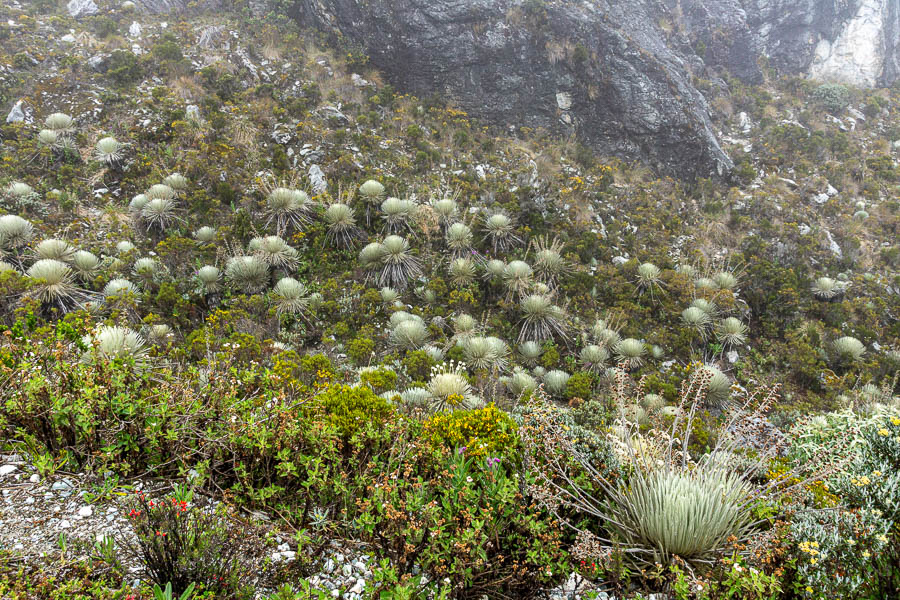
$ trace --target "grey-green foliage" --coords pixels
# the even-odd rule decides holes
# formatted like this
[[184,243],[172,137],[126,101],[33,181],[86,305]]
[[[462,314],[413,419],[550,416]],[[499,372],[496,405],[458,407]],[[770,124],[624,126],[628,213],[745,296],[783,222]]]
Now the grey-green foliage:
[[220,269],[211,265],[207,265],[200,268],[197,273],[197,277],[201,285],[202,290],[206,293],[216,293],[220,291],[221,287],[220,285],[221,275]]
[[506,265],[503,272],[503,280],[507,290],[507,294],[508,298],[520,297],[528,293],[532,286],[533,282],[533,271],[530,265],[523,261],[519,260],[513,260]]
[[139,366],[147,366],[149,362],[147,345],[142,336],[133,330],[124,327],[114,326],[102,326],[93,335],[85,336],[82,341],[89,347],[96,346],[101,357],[108,359],[131,359]]
[[271,235],[267,236],[253,238],[248,245],[249,251],[268,265],[277,268],[288,270],[295,269],[299,262],[299,253],[282,238],[276,235]]
[[209,244],[215,241],[216,235],[217,233],[215,228],[207,226],[203,226],[198,229],[193,233],[194,237],[199,243],[204,244]]
[[639,368],[643,363],[647,349],[646,345],[643,341],[632,338],[626,338],[619,341],[615,346],[616,359],[621,363],[625,363],[628,368]]
[[341,248],[352,248],[360,236],[360,232],[355,223],[355,214],[353,210],[349,205],[342,203],[332,203],[326,210],[324,214],[324,219],[327,229],[326,234],[326,238],[331,244]]
[[520,310],[523,316],[520,322],[520,329],[519,340],[533,340],[542,341],[549,340],[555,335],[566,339],[565,322],[565,316],[563,310],[554,304],[549,296],[541,294],[531,294],[520,300]]
[[414,202],[406,199],[402,199],[394,197],[389,197],[381,204],[382,218],[386,232],[395,234],[404,231],[412,231],[411,218],[415,213],[417,208]]
[[266,262],[255,256],[246,255],[233,257],[227,261],[225,271],[226,282],[234,289],[243,293],[255,294],[264,290],[269,282],[269,270]]
[[555,397],[561,397],[564,393],[568,382],[571,377],[570,373],[560,370],[553,370],[546,373],[543,377],[543,382],[545,390],[551,395]]
[[177,214],[177,204],[175,198],[151,197],[141,210],[141,216],[149,229],[155,229],[160,232],[166,229],[179,218]]
[[583,347],[580,353],[580,360],[583,369],[590,372],[598,373],[604,368],[605,364],[609,357],[609,353],[606,347],[594,344]]
[[449,266],[450,282],[454,287],[464,287],[470,285],[475,281],[476,275],[476,268],[474,263],[471,259],[464,257],[452,259]]
[[82,250],[78,250],[73,254],[71,263],[73,268],[78,275],[85,280],[89,280],[96,274],[99,269],[101,261],[96,255],[88,251]]
[[866,352],[866,348],[857,338],[850,336],[843,336],[833,341],[832,346],[834,355],[839,362],[852,363],[860,360]]
[[54,305],[64,310],[68,308],[74,299],[76,288],[73,282],[75,276],[68,264],[55,259],[48,258],[39,260],[32,265],[26,273],[34,283],[33,289],[39,299],[46,304]]
[[422,273],[421,263],[417,257],[412,254],[409,242],[401,236],[391,235],[386,237],[380,246],[379,258],[382,268],[378,281],[380,286],[388,286],[400,290],[406,289],[412,279],[418,278]]
[[812,93],[812,98],[817,102],[824,106],[829,112],[838,113],[844,110],[848,105],[850,101],[850,90],[845,86],[840,84],[830,83],[826,83],[817,87]]
[[460,369],[455,369],[451,366],[435,370],[429,380],[427,387],[431,408],[435,411],[442,411],[450,409],[469,409],[477,407],[480,402],[478,398],[473,394],[471,386]]
[[275,225],[279,234],[283,232],[290,226],[300,231],[311,223],[314,208],[314,204],[308,195],[304,191],[290,188],[279,187],[272,190],[267,196],[265,202],[264,214],[267,218],[266,226]]
[[514,246],[522,242],[521,238],[516,235],[515,230],[515,223],[513,219],[502,211],[485,213],[483,224],[486,240],[491,246],[495,253],[507,251]]
[[129,280],[122,278],[115,278],[105,285],[102,293],[105,298],[119,297],[125,294],[138,294],[139,292],[138,288]]
[[35,248],[35,253],[39,259],[55,259],[65,262],[69,262],[72,258],[75,252],[75,248],[70,245],[67,241],[55,238],[51,238],[40,241]]
[[453,256],[460,257],[468,255],[472,249],[472,243],[473,237],[471,229],[465,223],[457,222],[449,226],[445,234],[445,240],[449,249]]
[[279,280],[273,288],[272,295],[275,304],[276,310],[279,315],[288,314],[302,314],[308,311],[309,305],[309,291],[306,285],[291,277],[286,277]]
[[32,224],[25,219],[17,215],[0,215],[0,247],[7,250],[16,250],[28,244],[32,239],[34,235],[34,229]]
[[728,317],[719,322],[716,333],[717,339],[725,346],[734,346],[746,343],[746,335],[748,331],[748,327],[735,317]]
[[736,473],[712,466],[692,470],[671,468],[657,468],[646,472],[637,468],[626,484],[618,485],[610,503],[610,524],[623,542],[641,562],[667,564],[675,555],[694,564],[712,560],[725,549],[731,537],[741,538],[751,525],[751,514],[744,503],[751,491],[748,483]]
[[97,143],[95,149],[95,156],[98,161],[103,163],[108,166],[112,166],[119,162],[123,156],[123,152],[124,146],[113,137],[109,136],[100,139]]
[[393,327],[390,333],[390,339],[391,343],[406,350],[415,350],[420,348],[426,344],[429,338],[429,332],[424,322],[418,318],[409,318],[396,323]]
[[506,369],[508,364],[509,347],[501,339],[491,336],[471,336],[462,341],[462,346],[464,359],[468,365],[475,369],[482,370],[497,370],[502,371]]

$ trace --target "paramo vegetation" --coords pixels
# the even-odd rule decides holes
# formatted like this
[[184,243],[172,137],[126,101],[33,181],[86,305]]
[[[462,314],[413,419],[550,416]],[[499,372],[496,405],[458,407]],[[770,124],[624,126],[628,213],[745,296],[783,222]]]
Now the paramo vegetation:
[[[900,234],[900,90],[823,89],[813,82],[770,78],[762,86],[707,87],[714,113],[737,167],[730,180],[675,182],[534,129],[494,129],[474,121],[443,98],[403,96],[371,70],[359,50],[329,43],[278,16],[255,17],[239,3],[218,14],[138,15],[132,2],[99,2],[98,14],[77,20],[50,3],[0,7],[0,101],[27,107],[27,117],[0,125],[0,424],[4,452],[24,454],[45,477],[64,467],[123,482],[140,477],[176,483],[180,494],[158,506],[141,496],[131,514],[143,567],[140,584],[109,557],[60,568],[0,550],[0,595],[12,598],[131,598],[172,597],[288,599],[332,597],[309,582],[328,539],[357,540],[380,562],[361,598],[544,598],[575,574],[618,598],[765,599],[884,598],[900,595]],[[265,529],[286,532],[299,558],[290,565],[267,563]],[[229,508],[218,514],[189,510],[191,494],[213,496]],[[267,514],[270,520],[239,535],[234,520],[237,514]],[[185,531],[182,545],[167,546],[157,538]]]

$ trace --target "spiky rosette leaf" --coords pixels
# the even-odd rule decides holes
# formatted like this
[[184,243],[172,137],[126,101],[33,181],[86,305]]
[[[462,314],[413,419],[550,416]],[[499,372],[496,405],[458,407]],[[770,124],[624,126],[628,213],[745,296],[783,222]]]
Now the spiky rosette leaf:
[[203,226],[196,230],[193,235],[195,240],[202,244],[210,244],[214,242],[216,238],[217,232],[215,228],[207,226]]
[[833,279],[828,277],[818,277],[812,285],[812,291],[815,297],[821,300],[830,301],[844,294],[847,288],[847,283],[842,281]]
[[505,252],[514,246],[522,243],[522,239],[515,234],[515,222],[511,217],[502,212],[487,213],[483,221],[483,228],[486,240],[491,246],[495,253]]
[[64,240],[54,238],[50,238],[42,241],[35,246],[35,255],[40,259],[53,259],[65,262],[70,262],[75,252],[74,247]]
[[391,331],[390,336],[391,343],[406,350],[417,350],[426,344],[429,338],[429,333],[428,329],[422,321],[418,319],[407,319],[397,323]]
[[696,332],[705,340],[707,335],[709,326],[711,322],[710,316],[700,308],[696,306],[690,306],[681,312],[681,320],[685,325]]
[[380,265],[384,251],[382,244],[378,242],[372,242],[363,247],[359,255],[359,262],[361,267],[365,269],[369,269],[374,267]]
[[472,245],[473,237],[471,229],[465,223],[456,222],[448,227],[445,235],[445,239],[448,248],[454,257],[461,257],[469,255],[472,251]]
[[556,237],[550,242],[546,236],[542,236],[535,241],[535,249],[534,272],[539,280],[550,285],[554,285],[558,280],[562,276],[570,271],[571,267],[568,262],[562,255],[563,243]]
[[183,191],[187,190],[189,183],[187,177],[179,173],[176,172],[169,175],[163,180],[163,184],[167,185],[177,191]]
[[135,276],[145,280],[153,280],[160,272],[161,268],[160,263],[152,258],[146,257],[136,259],[132,271]]
[[379,285],[393,287],[399,290],[405,289],[411,280],[419,277],[422,273],[421,262],[411,253],[409,241],[397,235],[390,235],[382,242],[380,261],[382,265],[382,269],[379,279]]
[[466,409],[472,409],[477,407],[480,402],[478,398],[473,395],[471,386],[463,373],[462,367],[449,364],[433,370],[432,375],[427,385],[432,411],[436,411]]
[[857,362],[862,358],[866,351],[865,345],[856,338],[851,336],[844,336],[834,340],[832,344],[833,353],[839,362],[848,363]]
[[100,139],[96,145],[94,154],[97,160],[109,166],[114,165],[120,161],[123,156],[124,145],[117,141],[114,137],[109,136]]
[[170,225],[179,219],[177,212],[177,202],[172,198],[152,198],[141,208],[141,216],[149,229],[156,229],[161,232],[168,228]]
[[561,397],[565,394],[566,387],[571,375],[561,370],[553,370],[546,373],[543,377],[543,382],[545,390],[551,395],[557,397]]
[[0,218],[0,247],[9,250],[16,250],[28,244],[33,239],[34,233],[34,229],[31,223],[25,219],[17,215],[2,215]]
[[382,199],[385,195],[385,189],[382,184],[374,180],[368,180],[359,186],[359,193],[366,203],[373,205],[377,205],[381,203]]
[[275,303],[277,313],[280,315],[287,314],[302,314],[307,312],[309,308],[309,291],[307,286],[293,278],[286,277],[279,280],[276,284],[272,292],[272,296]]
[[129,203],[129,210],[133,216],[139,217],[144,206],[148,203],[150,199],[144,194],[139,194],[134,196]]
[[233,289],[248,294],[257,294],[264,290],[269,282],[269,266],[257,256],[234,256],[226,262],[225,274],[226,280]]
[[543,347],[539,342],[532,340],[527,340],[529,341],[519,342],[518,349],[519,353],[522,358],[524,363],[531,366],[535,365],[540,357],[543,353]]
[[299,255],[296,249],[292,247],[282,238],[276,235],[253,238],[249,243],[248,248],[254,255],[262,260],[266,264],[273,267],[288,270],[295,269],[299,261]]
[[503,371],[508,367],[507,359],[509,352],[508,346],[501,340],[495,337],[472,336],[464,339],[462,348],[466,363],[478,370],[495,370]]
[[566,339],[564,323],[565,316],[561,308],[553,304],[549,296],[540,294],[532,294],[523,298],[520,302],[520,311],[523,316],[520,322],[520,329],[519,340],[531,339],[539,341],[549,340],[555,335]]
[[384,230],[390,233],[399,233],[402,231],[411,231],[411,218],[417,209],[415,203],[409,200],[389,197],[380,206],[382,213],[381,218],[384,224]]
[[116,244],[116,252],[119,254],[126,254],[134,250],[135,248],[134,244],[127,240],[122,240]]
[[732,346],[744,344],[747,338],[748,327],[738,319],[734,317],[727,317],[718,324],[716,335],[717,339],[725,346]]
[[475,281],[476,275],[476,268],[474,262],[468,258],[454,258],[449,265],[450,282],[455,287],[464,287],[470,285]]
[[533,271],[530,265],[520,260],[513,260],[505,266],[503,273],[503,278],[509,298],[520,297],[528,293],[533,283]]
[[33,284],[32,288],[39,300],[45,304],[56,306],[65,311],[77,304],[77,289],[74,283],[74,275],[69,265],[58,260],[49,258],[38,260],[25,272]]
[[609,353],[606,347],[592,344],[584,347],[580,353],[580,358],[582,366],[586,371],[598,373],[605,368],[605,364],[609,357]]
[[278,187],[268,193],[265,202],[264,214],[267,218],[266,226],[274,223],[278,232],[283,232],[290,226],[297,230],[302,230],[311,223],[315,205],[306,192],[292,188]]
[[624,363],[628,369],[639,368],[644,362],[643,357],[645,356],[647,349],[646,345],[643,341],[632,338],[625,338],[618,342],[615,347],[616,358],[618,362]]
[[172,200],[176,197],[177,193],[171,186],[164,184],[155,184],[150,187],[145,194],[148,200]]
[[220,283],[221,279],[221,271],[216,267],[211,265],[207,265],[200,268],[197,273],[197,278],[199,281],[203,290],[207,293],[216,293],[220,291],[221,287]]
[[451,198],[441,198],[432,202],[432,208],[437,215],[442,225],[449,223],[455,218],[458,212],[458,206],[456,201]]
[[75,128],[75,122],[72,117],[64,113],[57,112],[51,114],[45,119],[44,124],[46,128],[59,134],[64,134],[71,133]]
[[348,205],[343,203],[333,203],[327,208],[324,215],[324,219],[327,227],[326,238],[331,244],[341,248],[353,248],[356,244],[358,239],[362,237],[359,228],[356,226],[354,210]]
[[109,360],[119,359],[126,360],[133,360],[138,367],[145,367],[149,365],[148,349],[145,341],[140,334],[128,328],[116,326],[103,326],[92,334],[83,338],[83,342],[90,347],[96,346],[98,354],[103,358]]
[[130,294],[135,295],[139,294],[139,290],[135,284],[128,280],[123,278],[117,278],[110,281],[105,285],[102,293],[105,298],[111,298],[120,297],[126,294]]

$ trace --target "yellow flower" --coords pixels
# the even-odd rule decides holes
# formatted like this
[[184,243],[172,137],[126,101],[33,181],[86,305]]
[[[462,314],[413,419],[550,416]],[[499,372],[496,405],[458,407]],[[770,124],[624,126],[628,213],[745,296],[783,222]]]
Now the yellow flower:
[[873,472],[873,476],[878,477],[879,477],[883,474],[879,471],[877,470]]
[[900,418],[896,417],[892,417],[891,419],[891,423],[896,426],[900,426]]
[[814,591],[812,587],[808,586],[805,589],[807,593],[812,594]]
[[862,557],[868,559],[870,556],[870,552],[866,551],[865,550],[862,554]]
[[882,534],[881,534],[877,536],[876,537],[877,540],[883,543],[887,543],[888,539],[886,535]]
[[890,435],[890,433],[887,429],[883,428],[882,428],[878,430],[878,434],[885,437]]

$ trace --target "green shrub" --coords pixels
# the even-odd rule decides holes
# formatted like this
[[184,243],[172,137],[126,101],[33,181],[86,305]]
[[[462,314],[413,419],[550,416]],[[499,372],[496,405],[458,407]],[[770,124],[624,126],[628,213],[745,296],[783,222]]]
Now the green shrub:
[[346,347],[348,356],[355,364],[360,365],[368,364],[372,357],[375,347],[375,343],[370,337],[364,336],[358,336],[348,342]]
[[846,86],[838,84],[829,84],[822,84],[813,91],[812,96],[814,100],[822,105],[829,111],[833,113],[839,112],[846,108],[850,101],[850,91]]
[[394,410],[390,403],[377,395],[369,387],[330,386],[316,397],[316,403],[322,407],[328,418],[328,422],[336,428],[342,438],[348,439],[358,432],[368,427],[373,427],[377,428],[395,415]]
[[484,457],[502,456],[507,457],[515,457],[518,450],[518,440],[516,434],[516,425],[510,417],[492,403],[484,408],[440,413],[429,418],[424,424],[423,433],[435,446],[456,451],[464,447],[467,453],[473,456]]
[[397,375],[393,370],[384,367],[380,367],[375,369],[364,371],[360,377],[361,381],[376,393],[382,393],[396,388],[397,379]]
[[580,371],[573,374],[568,380],[566,384],[564,396],[568,399],[579,398],[583,400],[591,399],[593,383],[593,377],[591,373]]

